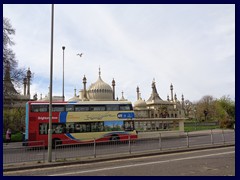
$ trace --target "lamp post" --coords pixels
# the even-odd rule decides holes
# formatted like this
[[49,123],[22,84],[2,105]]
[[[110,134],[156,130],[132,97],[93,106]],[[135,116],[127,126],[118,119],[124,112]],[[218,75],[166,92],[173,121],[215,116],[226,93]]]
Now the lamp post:
[[196,112],[196,108],[194,108],[194,112],[195,122],[195,131],[197,129],[197,125]]
[[50,60],[50,81],[49,96],[49,121],[48,138],[48,162],[52,162],[52,83],[53,67],[53,38],[54,22],[54,4],[52,4],[52,8],[51,21],[51,43]]
[[65,100],[64,93],[64,54],[65,46],[62,46],[63,54],[63,81],[62,94],[62,100],[64,101]]

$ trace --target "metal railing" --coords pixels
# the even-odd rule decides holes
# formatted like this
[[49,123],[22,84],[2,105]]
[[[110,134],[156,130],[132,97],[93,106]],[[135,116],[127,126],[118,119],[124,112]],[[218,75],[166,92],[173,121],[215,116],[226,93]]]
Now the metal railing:
[[44,141],[27,141],[29,142],[24,142],[20,144],[12,144],[4,145],[3,148],[3,164],[7,164],[24,162],[28,162],[32,161],[43,162],[45,161],[45,150]]
[[[73,143],[67,140],[65,141],[55,141],[55,149],[53,149],[53,158],[56,161],[64,161],[70,159],[81,160],[85,159],[101,157],[118,156],[128,155],[140,153],[149,153],[150,150],[156,152],[166,150],[164,151],[175,149],[196,147],[206,145],[226,144],[231,143],[235,144],[235,132],[226,130],[209,130],[209,133],[198,131],[200,132],[165,132],[163,133],[159,132],[151,134],[146,134],[139,135],[139,139],[131,139],[130,136],[125,137],[123,141],[119,140],[109,141],[98,141],[92,138],[91,142],[84,142],[79,140],[79,142]],[[7,164],[34,161],[41,162],[45,162],[47,150],[45,150],[44,143],[43,141],[33,141],[31,142],[24,142],[23,146],[19,144],[18,146],[8,145],[4,145],[3,150],[3,163]]]
[[189,132],[169,133],[168,135],[160,133],[156,134],[156,133],[151,136],[143,138],[131,140],[130,136],[123,138],[127,140],[121,141],[102,141],[98,142],[93,139],[91,143],[62,144],[56,145],[55,156],[55,161],[58,161],[62,159],[73,158],[79,159],[94,158],[98,157],[118,155],[119,156],[126,154],[143,153],[149,151],[158,151],[175,149],[182,148],[187,148],[206,145],[212,145],[230,143],[235,143],[235,132],[221,131],[216,131],[210,130],[208,134],[199,132],[198,134]]

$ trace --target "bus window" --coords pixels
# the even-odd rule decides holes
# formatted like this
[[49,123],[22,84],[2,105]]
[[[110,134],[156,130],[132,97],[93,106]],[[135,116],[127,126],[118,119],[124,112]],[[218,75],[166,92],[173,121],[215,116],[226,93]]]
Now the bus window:
[[74,134],[75,133],[83,132],[83,129],[81,124],[79,123],[75,123],[74,126],[75,126],[74,130]]
[[92,130],[90,129],[91,127],[90,123],[82,123],[80,124],[82,132],[89,132]]
[[105,111],[106,109],[107,108],[103,105],[93,105],[90,107],[90,111]]
[[75,111],[89,111],[89,106],[80,105],[76,105],[75,107]]
[[116,104],[112,104],[110,105],[106,105],[107,111],[118,111],[119,110],[119,106]]
[[66,123],[66,133],[74,133],[74,123]]
[[133,121],[124,121],[124,130],[126,131],[130,131],[134,130],[134,125]]
[[91,125],[91,132],[99,132],[103,131],[103,122],[92,122]]
[[47,134],[48,134],[48,124],[46,123],[42,123],[44,124],[39,124],[39,133],[40,135]]
[[74,110],[74,105],[70,104],[65,106],[66,107],[66,111],[71,112],[75,111]]
[[127,105],[120,105],[120,111],[128,111],[133,110],[131,105],[129,104],[125,104]]
[[48,105],[32,105],[31,108],[31,112],[48,112]]
[[52,126],[53,130],[53,134],[59,134],[64,133],[65,129],[65,124],[59,123],[53,123]]
[[58,106],[60,105],[53,105],[52,110],[54,112],[61,112],[65,111],[65,106],[63,105]]

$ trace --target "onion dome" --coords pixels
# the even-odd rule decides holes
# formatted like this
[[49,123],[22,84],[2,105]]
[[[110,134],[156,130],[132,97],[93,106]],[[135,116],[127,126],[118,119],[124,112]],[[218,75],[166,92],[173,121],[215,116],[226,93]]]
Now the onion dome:
[[101,78],[101,73],[99,68],[99,77],[97,81],[95,83],[91,84],[91,85],[88,90],[88,96],[90,100],[97,101],[112,101],[113,99],[113,91],[110,85],[104,82]]
[[146,102],[143,100],[141,99],[143,98],[139,98],[134,104],[134,108],[146,108],[147,106]]
[[70,102],[77,102],[81,99],[78,98],[80,97],[76,95],[76,87],[74,90],[74,96],[67,101]]

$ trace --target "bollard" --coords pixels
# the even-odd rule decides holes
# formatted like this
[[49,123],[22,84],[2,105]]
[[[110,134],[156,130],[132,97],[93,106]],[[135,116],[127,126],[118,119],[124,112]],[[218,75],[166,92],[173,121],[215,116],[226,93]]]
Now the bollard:
[[160,152],[162,149],[162,144],[161,133],[159,133],[159,146]]
[[213,137],[212,128],[211,131],[211,144],[214,144]]
[[[43,163],[45,163],[45,151],[44,148],[45,150],[44,144],[45,144],[43,140],[42,142],[42,146],[43,156]],[[55,154],[55,158],[56,160],[56,156]]]
[[96,141],[94,137],[94,158],[96,158]]
[[128,136],[129,142],[129,152],[131,155],[131,142],[130,135]]
[[187,131],[187,148],[189,148],[189,136]]
[[222,134],[223,144],[225,144],[225,140],[224,131],[222,128]]

